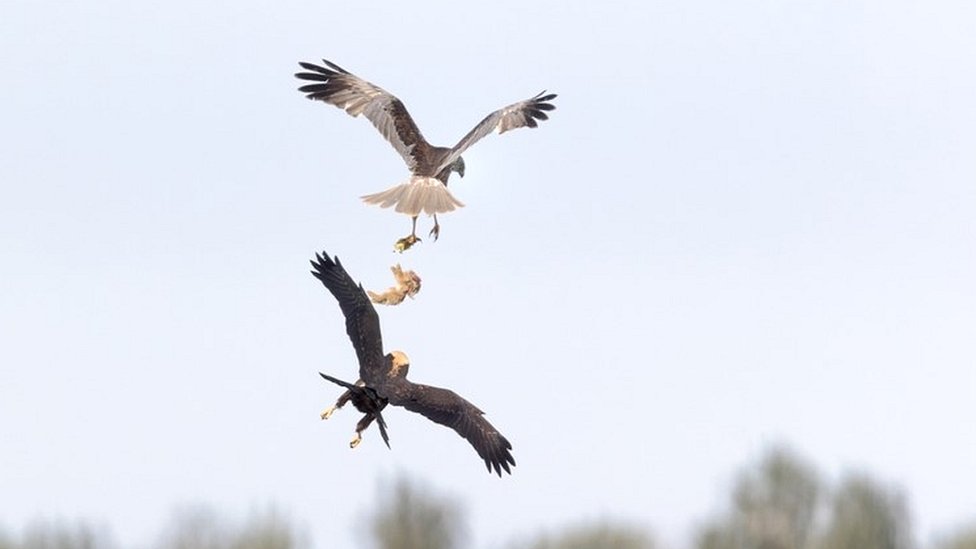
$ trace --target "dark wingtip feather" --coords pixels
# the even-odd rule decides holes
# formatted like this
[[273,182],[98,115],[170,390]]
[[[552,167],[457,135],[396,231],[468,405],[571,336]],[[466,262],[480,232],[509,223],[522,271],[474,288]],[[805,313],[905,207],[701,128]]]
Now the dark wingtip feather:
[[293,75],[299,79],[312,81],[329,82],[335,77],[331,75],[326,75],[318,73],[300,72]]
[[513,457],[506,452],[501,456],[492,456],[494,457],[484,459],[486,467],[490,475],[493,472],[502,478],[502,469],[506,473],[510,475],[512,474],[511,467],[516,465]]
[[331,261],[327,252],[323,251],[323,252],[315,254],[315,260],[309,260],[314,269],[311,273],[318,278],[325,274],[325,271],[331,267],[334,263]]
[[330,89],[327,84],[306,84],[298,88],[298,90],[305,93],[316,92],[326,92]]
[[341,67],[336,64],[329,61],[323,58],[322,61],[329,67],[335,71],[344,74],[351,74]]
[[333,72],[323,67],[313,64],[314,63],[302,62],[300,60],[299,64],[301,67],[307,70],[322,74],[329,74]]

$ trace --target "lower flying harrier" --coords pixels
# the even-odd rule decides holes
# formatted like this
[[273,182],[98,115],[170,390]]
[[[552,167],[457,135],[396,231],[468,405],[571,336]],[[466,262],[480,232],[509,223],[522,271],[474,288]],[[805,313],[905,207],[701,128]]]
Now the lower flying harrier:
[[322,419],[327,419],[334,411],[350,401],[365,415],[356,426],[356,433],[350,445],[355,448],[362,440],[362,432],[375,420],[378,424],[383,439],[389,447],[386,423],[381,413],[388,404],[403,407],[453,429],[473,446],[488,468],[501,476],[502,469],[510,474],[515,462],[510,451],[512,447],[508,440],[485,419],[480,409],[450,390],[411,382],[406,379],[410,361],[404,353],[396,351],[384,355],[378,315],[361,285],[356,284],[344,269],[338,259],[333,260],[323,251],[312,263],[314,276],[319,279],[337,300],[346,320],[346,330],[356,352],[359,364],[359,382],[352,384],[321,373],[322,377],[347,389],[334,405],[322,413]]
[[412,216],[412,233],[396,242],[395,249],[402,252],[420,240],[416,235],[416,221],[421,212],[434,216],[434,223],[430,236],[437,240],[440,229],[436,214],[449,212],[464,205],[446,189],[449,177],[453,171],[464,177],[465,165],[461,155],[473,144],[495,131],[500,134],[521,127],[537,127],[539,120],[548,120],[546,112],[556,108],[549,102],[558,96],[544,91],[531,98],[506,106],[488,115],[452,148],[434,146],[428,143],[400,100],[385,90],[352,74],[333,63],[323,59],[324,66],[303,62],[298,63],[308,72],[295,73],[298,79],[314,82],[298,88],[310,99],[322,101],[343,109],[353,117],[363,114],[403,158],[411,172],[409,181],[384,191],[361,197],[365,202],[383,207],[395,206],[395,211]]

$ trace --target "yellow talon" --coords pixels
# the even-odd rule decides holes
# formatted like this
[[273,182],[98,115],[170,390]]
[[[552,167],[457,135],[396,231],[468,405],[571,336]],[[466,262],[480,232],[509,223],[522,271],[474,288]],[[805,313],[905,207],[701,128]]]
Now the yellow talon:
[[320,416],[322,420],[326,420],[337,410],[336,406],[330,406],[330,407],[323,411],[320,415]]
[[397,240],[394,246],[394,251],[400,253],[401,253],[412,247],[416,242],[421,242],[421,239],[412,234],[408,236],[401,238]]

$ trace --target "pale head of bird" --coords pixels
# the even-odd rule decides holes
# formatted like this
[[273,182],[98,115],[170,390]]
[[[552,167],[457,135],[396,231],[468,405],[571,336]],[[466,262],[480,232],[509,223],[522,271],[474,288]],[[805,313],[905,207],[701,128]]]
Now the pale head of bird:
[[465,164],[463,158],[459,156],[451,165],[451,170],[459,174],[459,175],[463,179],[465,171]]
[[390,377],[398,377],[405,378],[409,370],[409,359],[406,354],[401,351],[395,350],[388,355],[391,364]]

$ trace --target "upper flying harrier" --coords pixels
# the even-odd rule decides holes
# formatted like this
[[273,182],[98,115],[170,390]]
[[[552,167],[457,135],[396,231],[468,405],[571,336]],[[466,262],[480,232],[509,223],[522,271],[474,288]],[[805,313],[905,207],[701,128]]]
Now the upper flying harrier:
[[543,92],[529,99],[509,105],[488,115],[452,148],[434,146],[428,143],[400,100],[385,90],[350,73],[335,64],[323,59],[324,67],[300,61],[299,65],[310,72],[295,73],[297,78],[318,83],[304,85],[299,88],[309,99],[320,100],[343,109],[352,116],[364,115],[394,147],[404,160],[412,174],[407,182],[381,192],[361,197],[365,202],[385,207],[396,206],[395,211],[412,216],[412,233],[396,242],[395,248],[401,252],[420,240],[415,234],[417,216],[422,212],[434,216],[434,225],[429,234],[436,240],[440,230],[436,214],[448,212],[463,206],[446,188],[451,173],[456,172],[464,178],[465,165],[461,154],[475,143],[495,131],[500,134],[512,129],[538,126],[537,120],[548,120],[546,112],[556,108],[550,102],[556,95]]
[[322,419],[326,419],[336,410],[351,400],[356,408],[366,415],[357,423],[355,436],[350,444],[353,448],[360,443],[363,431],[376,419],[384,440],[389,447],[387,426],[380,412],[389,404],[403,407],[453,429],[473,446],[491,473],[492,469],[500,476],[503,468],[507,473],[515,463],[510,451],[513,446],[484,417],[480,409],[450,390],[411,382],[406,379],[409,368],[409,358],[399,350],[384,355],[378,315],[362,287],[354,282],[337,259],[333,260],[323,251],[312,263],[314,276],[319,279],[338,301],[346,320],[346,330],[356,352],[359,364],[359,380],[355,385],[321,373],[324,378],[347,389],[332,406],[321,414]]

